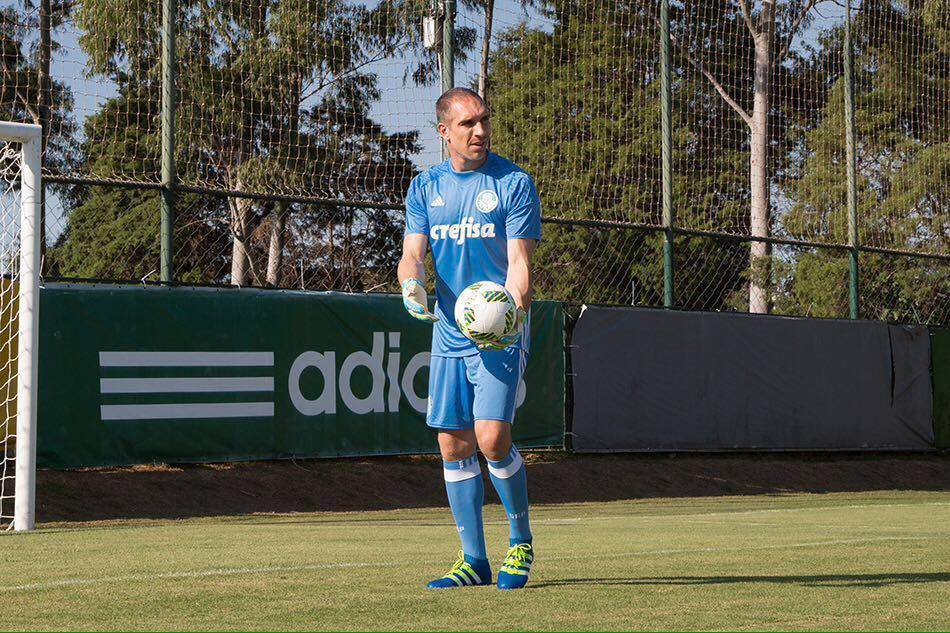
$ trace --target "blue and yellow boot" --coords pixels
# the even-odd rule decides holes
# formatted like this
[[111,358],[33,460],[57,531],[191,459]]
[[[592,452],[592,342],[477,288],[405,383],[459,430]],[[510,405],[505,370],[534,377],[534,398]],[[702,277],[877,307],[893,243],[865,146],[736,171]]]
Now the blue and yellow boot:
[[531,543],[521,543],[510,547],[507,551],[503,564],[499,572],[497,584],[498,588],[503,590],[520,589],[527,584],[532,563],[534,559],[534,552]]
[[471,586],[491,585],[492,577],[490,566],[487,560],[480,560],[463,555],[463,551],[459,551],[457,560],[449,572],[442,577],[428,583],[428,589],[438,589]]

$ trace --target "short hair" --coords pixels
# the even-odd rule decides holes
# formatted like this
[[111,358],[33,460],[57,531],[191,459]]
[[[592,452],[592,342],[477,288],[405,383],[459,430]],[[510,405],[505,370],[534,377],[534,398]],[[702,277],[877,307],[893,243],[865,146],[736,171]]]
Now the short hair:
[[458,87],[450,89],[443,93],[436,102],[436,114],[438,122],[444,123],[446,118],[453,103],[464,96],[472,97],[479,101],[487,109],[487,105],[482,97],[476,92],[467,88]]

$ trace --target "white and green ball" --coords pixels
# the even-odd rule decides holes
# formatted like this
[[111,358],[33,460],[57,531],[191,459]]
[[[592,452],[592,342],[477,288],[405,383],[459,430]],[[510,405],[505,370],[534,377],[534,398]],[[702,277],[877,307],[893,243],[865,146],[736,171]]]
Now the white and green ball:
[[468,286],[459,296],[455,305],[454,314],[457,326],[464,336],[476,343],[485,343],[498,346],[502,345],[502,339],[515,333],[517,317],[517,308],[512,296],[502,285],[488,281],[481,281]]

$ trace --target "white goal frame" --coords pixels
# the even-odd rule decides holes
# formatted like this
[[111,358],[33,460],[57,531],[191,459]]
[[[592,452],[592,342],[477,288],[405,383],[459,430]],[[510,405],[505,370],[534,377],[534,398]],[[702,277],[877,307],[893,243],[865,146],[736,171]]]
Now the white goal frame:
[[35,526],[36,438],[38,363],[37,355],[38,343],[40,259],[40,220],[42,193],[41,168],[42,129],[37,125],[0,121],[0,141],[15,142],[21,144],[20,161],[19,273],[17,350],[16,459],[14,475],[14,516],[12,526],[15,531],[32,530]]

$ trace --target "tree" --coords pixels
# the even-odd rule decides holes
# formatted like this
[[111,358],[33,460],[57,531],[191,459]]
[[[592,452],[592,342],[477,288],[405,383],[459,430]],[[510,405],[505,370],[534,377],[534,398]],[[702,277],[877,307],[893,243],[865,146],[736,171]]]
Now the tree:
[[[532,29],[526,24],[502,34],[500,47],[494,52],[489,95],[494,109],[495,147],[534,174],[545,204],[545,215],[564,219],[618,221],[658,225],[661,210],[659,56],[657,29],[658,2],[623,2],[593,7],[588,3],[562,0],[543,3],[553,29]],[[749,221],[742,213],[750,194],[749,178],[742,176],[748,158],[749,136],[732,124],[736,111],[711,89],[705,76],[678,71],[673,83],[674,191],[677,224],[695,229],[743,232]],[[661,248],[657,235],[630,230],[547,227],[538,262],[555,270],[538,273],[542,293],[560,298],[572,296],[583,286],[585,299],[604,302],[629,302],[659,304],[662,297]],[[737,257],[739,245],[715,243],[707,238],[688,238],[676,243],[678,305],[701,309],[729,308],[743,284],[748,262]],[[727,86],[739,85],[753,55],[751,43],[739,38],[737,45],[718,40],[710,45],[720,61],[718,68],[730,69]],[[704,30],[715,34],[742,27],[739,15],[700,11],[690,3],[673,17],[696,31],[698,20],[706,20]],[[819,97],[798,90],[773,102],[773,121],[804,117]],[[781,168],[788,159],[788,144],[773,138],[772,169]],[[784,80],[794,87],[805,82],[800,75],[814,71],[803,66],[781,70]],[[574,275],[567,271],[571,262],[580,269]]]
[[50,80],[49,68],[51,51],[59,46],[51,39],[50,32],[61,24],[70,9],[71,3],[42,0],[43,8],[36,18],[29,4],[20,9],[12,5],[0,8],[0,92],[0,117],[7,120],[31,122],[43,126],[44,167],[49,171],[66,171],[71,163],[76,150],[75,127],[72,116],[74,103],[72,92],[64,83]]
[[[45,271],[48,277],[84,278],[108,280],[143,280],[156,278],[160,259],[160,209],[158,192],[146,189],[99,186],[74,188],[68,201],[72,205],[66,229],[47,252]],[[147,90],[133,91],[126,88],[118,96],[105,102],[99,111],[85,120],[82,169],[92,178],[109,179],[118,174],[154,173],[158,163],[158,134],[148,108],[157,96]],[[226,262],[219,244],[226,243],[228,234],[220,219],[224,212],[224,202],[220,197],[180,195],[175,228],[177,276],[179,280],[205,283],[220,279],[220,271]]]
[[[750,232],[753,237],[769,237],[771,224],[771,177],[775,161],[771,155],[780,149],[774,146],[781,140],[775,132],[782,128],[775,119],[778,109],[774,99],[774,86],[781,82],[781,75],[794,74],[800,64],[784,65],[790,56],[794,57],[792,45],[796,37],[809,22],[810,13],[821,0],[790,0],[781,4],[776,0],[716,0],[712,2],[684,3],[681,11],[674,13],[672,29],[680,53],[742,120],[749,130],[749,150]],[[749,312],[764,313],[769,311],[769,287],[771,276],[771,248],[767,242],[753,241],[750,246]],[[716,58],[729,70],[725,77],[702,59]],[[744,52],[750,43],[739,36],[745,31],[751,40],[751,55],[736,56],[736,51]],[[722,59],[735,60],[742,63],[722,63]],[[751,85],[751,109],[748,89]]]
[[[400,199],[415,171],[409,157],[416,151],[416,133],[388,134],[368,116],[370,105],[380,98],[376,77],[367,68],[394,52],[416,34],[407,19],[412,2],[382,2],[372,10],[360,3],[331,0],[292,3],[263,0],[245,3],[195,1],[180,3],[177,71],[180,94],[176,131],[177,159],[181,181],[238,193],[225,199],[202,195],[184,209],[198,209],[187,225],[201,227],[213,220],[226,227],[231,235],[230,270],[201,281],[278,285],[284,271],[297,271],[295,253],[314,257],[321,249],[308,227],[322,225],[326,217],[343,226],[347,249],[370,224],[397,220],[378,214],[364,214],[346,203],[350,198],[391,204]],[[90,124],[85,159],[90,170],[111,174],[130,169],[141,178],[157,179],[158,32],[149,8],[131,12],[109,0],[87,0],[78,12],[77,22],[84,30],[79,41],[89,56],[92,71],[106,76],[119,85],[119,93]],[[276,204],[245,195],[256,193],[301,194],[341,201],[336,205]],[[349,287],[361,287],[362,262],[351,248],[347,275]],[[332,242],[340,237],[334,224],[322,238]],[[221,250],[214,231],[209,231],[209,248]]]
[[[950,45],[946,23],[946,0],[914,0],[901,9],[884,0],[866,0],[854,19],[855,81],[855,118],[857,150],[859,236],[862,243],[875,246],[942,254],[950,252],[950,197],[945,176],[950,172],[950,105],[944,97],[950,88]],[[807,158],[797,179],[791,183],[790,193],[795,202],[783,225],[790,235],[847,243],[846,171],[844,138],[843,79],[836,80],[819,125],[806,135]],[[945,290],[950,286],[950,270],[944,262],[876,254],[862,254],[860,264],[863,314],[873,318],[943,323],[950,319],[950,304]],[[840,254],[818,251],[805,253],[796,260],[782,299],[787,308],[830,316],[844,314],[843,282],[847,277],[847,260]],[[843,33],[838,29],[828,32],[822,44],[840,61]]]
[[[544,202],[544,215],[555,218],[644,221],[658,208],[659,190],[656,133],[660,111],[645,70],[657,60],[646,59],[624,78],[614,75],[617,60],[602,53],[643,48],[635,29],[621,29],[629,10],[621,6],[595,14],[578,3],[554,3],[546,8],[556,20],[551,33],[524,25],[500,34],[500,47],[493,53],[488,96],[493,108],[493,149],[527,169],[533,175]],[[633,260],[647,237],[639,233],[579,227],[548,225],[536,259],[539,263],[537,285],[540,296],[567,298],[582,284],[590,296],[605,302],[628,302],[633,284],[648,288],[648,280],[634,280]],[[592,91],[590,85],[602,86],[602,90]],[[610,274],[591,274],[596,269]]]

